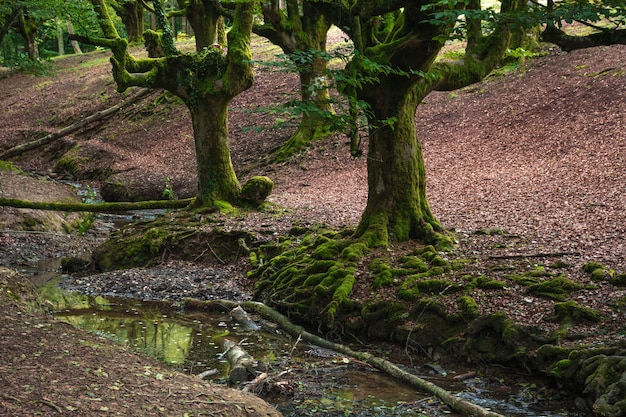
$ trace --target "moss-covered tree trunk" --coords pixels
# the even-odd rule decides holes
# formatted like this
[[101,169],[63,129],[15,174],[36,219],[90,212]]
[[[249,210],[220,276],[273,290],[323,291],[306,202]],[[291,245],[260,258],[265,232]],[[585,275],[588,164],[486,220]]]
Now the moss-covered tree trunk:
[[294,63],[297,69],[300,80],[301,98],[305,105],[310,106],[309,110],[303,113],[298,127],[285,144],[278,151],[276,157],[277,161],[283,161],[307,146],[314,140],[323,138],[331,134],[322,114],[333,111],[328,88],[326,50],[327,34],[331,24],[329,19],[315,8],[311,6],[312,1],[286,0],[285,7],[281,7],[281,2],[277,0],[271,0],[263,4],[263,13],[265,25],[256,27],[254,32],[265,37],[282,49],[286,55],[297,53],[311,53],[308,60],[296,55]]
[[[418,4],[404,9],[402,19],[396,20],[396,25],[385,43],[364,47],[364,56],[378,65],[389,66],[389,70],[376,73],[377,82],[365,85],[356,94],[370,106],[368,120],[370,128],[368,162],[368,201],[356,234],[370,245],[385,246],[390,240],[399,241],[413,239],[432,244],[449,244],[450,240],[430,209],[426,195],[425,164],[415,128],[415,116],[418,104],[432,91],[438,89],[456,89],[481,80],[500,62],[510,41],[510,29],[505,25],[500,25],[485,37],[480,30],[471,30],[464,60],[451,63],[434,62],[443,44],[436,39],[451,30],[453,22],[431,24],[428,20],[431,16],[432,10]],[[351,62],[364,74],[371,74],[373,64],[357,60]],[[502,1],[502,11],[507,12],[518,7],[522,2],[518,0]],[[365,11],[367,5],[375,8],[381,6],[363,1],[362,5]],[[478,26],[476,21],[471,22],[470,28]]]
[[37,61],[39,58],[39,50],[37,42],[37,31],[43,22],[33,18],[29,17],[26,10],[22,9],[19,13],[17,21],[17,28],[27,44],[27,53],[30,60]]
[[131,43],[141,42],[141,37],[144,31],[144,9],[140,2],[135,0],[136,1],[115,1],[111,2],[111,5],[124,24],[126,30],[127,40]]
[[398,77],[394,77],[376,87],[369,102],[372,112],[370,123],[374,127],[370,129],[368,159],[368,201],[357,231],[357,236],[366,238],[369,244],[375,246],[386,245],[390,239],[398,241],[417,239],[431,243],[437,243],[442,228],[431,212],[426,196],[426,179],[425,166],[421,147],[416,134],[414,118],[417,106],[426,95],[416,88],[410,86],[408,82]]
[[232,165],[229,148],[228,125],[228,106],[229,100],[222,98],[208,97],[203,100],[199,100],[195,108],[190,111],[193,125],[198,177],[198,187],[197,204],[204,205],[216,200],[236,201],[240,193],[241,188]]
[[[227,107],[233,98],[251,86],[253,81],[250,46],[253,15],[256,4],[254,0],[243,0],[236,2],[226,49],[212,45],[192,53],[183,53],[176,48],[173,37],[160,1],[153,0],[154,10],[162,30],[162,36],[155,37],[165,56],[143,59],[136,59],[128,53],[128,42],[120,37],[110,17],[104,0],[91,0],[99,19],[100,26],[105,37],[101,39],[80,37],[82,41],[111,48],[112,52],[113,75],[120,93],[133,85],[148,88],[163,88],[182,99],[190,110],[193,126],[197,166],[198,184],[197,205],[211,205],[217,200],[224,200],[235,204],[238,200],[241,189],[231,162],[229,149]],[[212,33],[216,33],[220,13],[215,6],[205,9],[197,9],[205,14],[197,18],[212,24]]]

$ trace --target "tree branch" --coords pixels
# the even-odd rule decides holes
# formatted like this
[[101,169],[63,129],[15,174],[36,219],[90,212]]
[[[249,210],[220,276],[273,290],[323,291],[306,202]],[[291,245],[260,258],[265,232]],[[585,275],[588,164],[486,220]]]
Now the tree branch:
[[0,160],[5,160],[45,145],[55,140],[63,137],[78,130],[91,123],[107,117],[115,113],[122,108],[133,103],[142,98],[148,95],[151,91],[146,89],[125,101],[109,108],[93,114],[78,122],[64,128],[57,132],[49,134],[39,139],[16,146],[0,153]]
[[178,209],[188,207],[195,199],[171,200],[155,200],[136,202],[98,203],[94,204],[76,203],[46,202],[37,202],[7,198],[0,198],[0,207],[8,207],[30,209],[53,211],[72,212],[117,213],[136,210],[159,209]]
[[303,327],[295,325],[284,315],[262,303],[253,301],[239,302],[224,300],[201,301],[197,300],[186,300],[185,307],[206,310],[229,308],[230,309],[240,306],[249,310],[253,310],[280,325],[282,329],[294,337],[299,337],[306,342],[341,353],[367,363],[380,370],[394,377],[410,384],[438,398],[450,408],[467,416],[480,417],[505,417],[497,413],[491,412],[475,404],[457,397],[450,392],[432,383],[401,369],[392,363],[386,360],[366,352],[355,351],[342,344],[335,343],[306,331]]

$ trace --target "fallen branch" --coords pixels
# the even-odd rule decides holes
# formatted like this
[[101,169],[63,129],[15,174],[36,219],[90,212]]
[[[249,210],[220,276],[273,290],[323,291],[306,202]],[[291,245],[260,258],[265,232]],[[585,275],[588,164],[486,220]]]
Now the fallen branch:
[[230,365],[229,380],[230,384],[237,384],[251,380],[255,378],[259,372],[265,370],[265,365],[257,361],[236,343],[229,339],[223,338],[220,343],[222,347],[225,351],[223,355],[228,361]]
[[256,331],[261,328],[250,318],[245,310],[240,306],[238,306],[230,311],[230,315],[236,322],[240,324],[241,330],[246,331]]
[[39,139],[16,146],[0,153],[0,160],[5,160],[42,146],[76,131],[91,123],[105,118],[113,114],[122,108],[131,104],[148,95],[152,91],[149,89],[144,89],[134,96],[123,102],[104,110],[100,111],[89,116],[82,120],[64,128],[57,132],[49,134]]
[[190,205],[194,199],[171,200],[155,200],[135,202],[116,202],[89,204],[81,203],[43,202],[36,202],[17,199],[4,198],[0,198],[0,207],[7,207],[53,211],[72,212],[87,212],[110,213],[117,213],[136,210],[159,209],[173,209],[184,208]]
[[200,379],[204,379],[218,374],[220,372],[216,369],[210,369],[196,375],[196,378]]
[[240,306],[245,309],[255,311],[280,325],[282,329],[294,337],[300,337],[305,341],[324,348],[329,349],[365,362],[393,377],[408,383],[436,397],[452,409],[467,416],[476,417],[505,417],[500,414],[488,410],[466,400],[458,398],[450,392],[432,383],[401,369],[392,363],[386,360],[366,352],[355,351],[342,344],[335,343],[306,331],[303,327],[294,324],[284,315],[262,303],[253,301],[239,302],[224,300],[212,300],[208,301],[192,300],[186,300],[185,307],[203,310],[220,310],[226,307],[231,309]]
[[501,259],[505,260],[506,259],[516,259],[535,258],[539,258],[543,257],[547,258],[551,258],[567,256],[578,256],[582,255],[578,252],[556,252],[554,253],[542,253],[526,254],[504,255],[497,255],[489,256],[488,260],[489,259],[494,260]]

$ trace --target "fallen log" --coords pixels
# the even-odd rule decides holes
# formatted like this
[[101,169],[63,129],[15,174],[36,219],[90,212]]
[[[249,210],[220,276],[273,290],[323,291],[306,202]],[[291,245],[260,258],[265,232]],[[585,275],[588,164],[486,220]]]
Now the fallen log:
[[71,125],[64,128],[57,132],[49,134],[39,139],[16,146],[0,153],[0,160],[5,160],[19,155],[23,153],[45,145],[57,139],[61,138],[82,128],[93,122],[103,119],[113,114],[122,108],[129,105],[150,94],[152,90],[148,89],[144,89],[134,96],[128,99],[123,102],[109,108],[93,114]]
[[190,205],[194,200],[194,198],[177,200],[154,200],[135,202],[115,202],[88,204],[84,203],[42,202],[36,202],[17,199],[5,198],[0,198],[0,207],[7,207],[53,211],[72,212],[119,213],[128,211],[154,209],[173,209],[184,208]]
[[240,324],[241,330],[246,331],[256,331],[261,328],[251,319],[247,313],[241,306],[237,306],[237,307],[231,310],[230,315],[236,322]]
[[220,372],[216,369],[210,369],[196,375],[196,378],[201,379],[201,380],[207,378],[211,376],[217,375]]
[[265,365],[261,362],[257,361],[236,343],[230,339],[224,338],[219,342],[224,350],[223,356],[227,359],[230,365],[229,378],[229,382],[232,384],[237,384],[252,380],[265,370]]
[[295,325],[284,315],[262,303],[253,301],[237,302],[226,300],[212,300],[208,301],[192,300],[186,300],[184,305],[188,308],[203,310],[220,310],[224,308],[234,308],[238,306],[258,313],[275,322],[286,332],[294,337],[300,337],[306,342],[341,353],[367,363],[395,378],[403,381],[423,391],[436,397],[453,410],[470,417],[504,417],[503,415],[493,412],[471,402],[457,397],[452,393],[432,383],[401,369],[389,361],[366,352],[355,351],[344,345],[333,342],[308,332],[301,326]]

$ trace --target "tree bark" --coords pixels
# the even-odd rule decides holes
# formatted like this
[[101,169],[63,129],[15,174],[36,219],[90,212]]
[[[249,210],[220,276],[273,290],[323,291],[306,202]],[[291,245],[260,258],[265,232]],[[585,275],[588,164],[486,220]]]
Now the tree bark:
[[17,26],[20,33],[25,40],[27,45],[27,50],[28,56],[31,60],[35,61],[39,60],[39,51],[37,43],[37,31],[43,22],[29,17],[25,14],[25,10],[22,8],[18,17]]
[[273,309],[262,303],[252,301],[242,302],[237,302],[225,300],[213,300],[209,301],[187,300],[185,304],[187,308],[205,310],[231,308],[239,306],[258,313],[277,323],[281,328],[294,337],[299,337],[306,342],[341,353],[367,363],[393,377],[410,384],[423,391],[436,397],[452,409],[466,416],[479,417],[505,417],[500,414],[492,412],[466,400],[460,399],[450,392],[432,383],[401,369],[392,363],[386,360],[366,352],[355,351],[344,345],[332,342],[306,331],[303,327],[295,325],[285,316]]
[[[71,43],[73,50],[75,54],[82,54],[82,51],[79,44],[76,40],[72,39],[71,38]],[[74,28],[72,22],[68,21],[67,22],[68,35],[74,35],[75,33]]]
[[237,201],[241,191],[241,187],[234,170],[230,155],[228,131],[228,105],[230,100],[218,97],[207,97],[197,103],[197,108],[190,110],[193,125],[198,176],[198,193],[197,204],[202,205],[210,204],[216,200],[224,200],[232,203]]
[[542,35],[543,41],[553,43],[557,45],[563,50],[568,52],[579,49],[600,46],[606,46],[616,44],[626,44],[626,29],[614,30],[607,30],[587,35],[576,36],[566,34],[564,31],[553,26],[547,26]]
[[179,5],[185,10],[185,16],[188,22],[192,26],[196,44],[196,51],[201,51],[205,48],[218,43],[218,21],[221,17],[216,8],[214,0],[204,0],[191,2],[178,0]]
[[389,240],[401,241],[415,239],[431,243],[437,243],[438,232],[444,231],[432,213],[426,198],[426,179],[425,166],[421,146],[417,138],[414,119],[417,106],[425,96],[399,78],[390,78],[388,82],[382,83],[372,92],[375,98],[368,100],[372,111],[368,157],[368,198],[366,208],[362,216],[356,235],[365,237],[368,242],[374,246],[386,245]]
[[121,19],[126,29],[127,40],[131,43],[141,42],[142,33],[144,32],[144,11],[143,6],[136,0],[134,1],[127,1],[121,2],[113,1],[111,4],[116,13]]
[[229,379],[230,384],[237,384],[251,380],[256,377],[258,372],[262,372],[265,368],[263,364],[257,361],[247,352],[243,349],[235,342],[226,338],[221,340],[220,344],[225,352],[224,351],[224,356],[230,364]]

